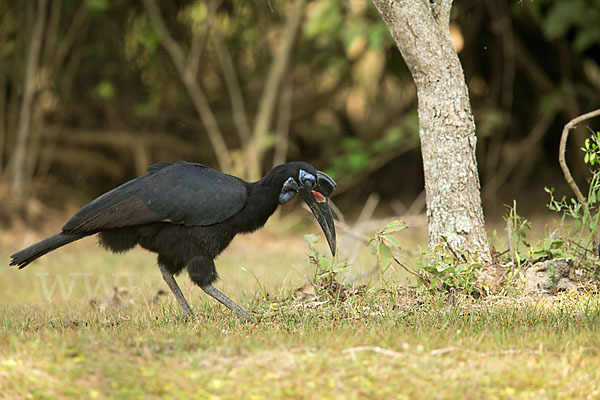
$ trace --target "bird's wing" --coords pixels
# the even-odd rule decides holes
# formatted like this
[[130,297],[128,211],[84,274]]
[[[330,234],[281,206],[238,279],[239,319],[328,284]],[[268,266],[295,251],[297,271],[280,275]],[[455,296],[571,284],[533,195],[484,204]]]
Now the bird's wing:
[[106,193],[84,206],[63,226],[63,231],[73,233],[95,232],[100,230],[152,223],[165,220],[176,223],[182,223],[188,226],[209,225],[224,221],[241,210],[247,199],[247,185],[243,180],[217,171],[200,164],[180,162],[175,164],[161,163],[148,167],[149,174],[132,180]]

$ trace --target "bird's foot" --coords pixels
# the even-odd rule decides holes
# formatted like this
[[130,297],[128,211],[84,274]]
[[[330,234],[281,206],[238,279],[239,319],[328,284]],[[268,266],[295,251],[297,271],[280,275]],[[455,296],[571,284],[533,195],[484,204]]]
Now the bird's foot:
[[206,293],[233,311],[238,319],[253,323],[257,322],[243,309],[216,288],[209,284],[203,287],[202,288]]
[[193,321],[197,320],[197,318],[191,309],[187,309],[187,310],[182,309],[181,317],[181,321]]
[[162,274],[165,281],[169,287],[173,294],[179,304],[181,311],[181,319],[184,321],[188,321],[195,320],[196,318],[191,308],[187,302],[182,292],[174,278],[172,274],[167,268],[162,265],[159,265]]

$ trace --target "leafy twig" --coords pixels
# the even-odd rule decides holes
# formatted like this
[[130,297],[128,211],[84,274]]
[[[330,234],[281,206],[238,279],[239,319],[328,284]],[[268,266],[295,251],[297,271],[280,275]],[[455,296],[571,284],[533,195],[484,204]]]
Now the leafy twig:
[[573,178],[567,165],[565,156],[567,140],[568,139],[569,131],[575,128],[580,123],[588,119],[596,117],[600,115],[600,109],[584,114],[572,120],[564,126],[561,137],[559,148],[559,163],[560,165],[566,180],[580,202],[584,203],[586,200]]

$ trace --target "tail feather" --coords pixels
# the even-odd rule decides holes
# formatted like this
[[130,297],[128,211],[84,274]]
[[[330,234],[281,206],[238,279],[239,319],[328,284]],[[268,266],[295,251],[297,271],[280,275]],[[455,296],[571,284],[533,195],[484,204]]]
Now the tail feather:
[[89,235],[88,233],[79,233],[75,234],[65,233],[60,233],[43,240],[28,247],[12,255],[10,265],[13,266],[18,266],[20,270],[36,259],[60,247]]

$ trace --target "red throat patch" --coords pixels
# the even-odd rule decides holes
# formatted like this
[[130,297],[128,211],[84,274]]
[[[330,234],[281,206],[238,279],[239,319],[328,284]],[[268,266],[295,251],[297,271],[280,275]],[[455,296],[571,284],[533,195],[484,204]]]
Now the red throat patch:
[[312,191],[313,196],[314,196],[316,201],[320,203],[322,203],[326,201],[325,197],[320,193],[316,191]]

